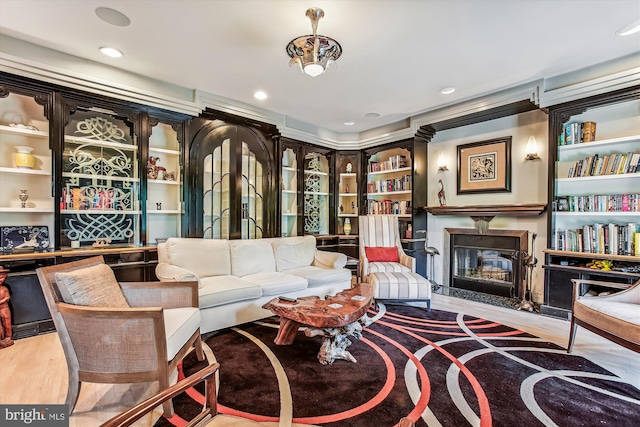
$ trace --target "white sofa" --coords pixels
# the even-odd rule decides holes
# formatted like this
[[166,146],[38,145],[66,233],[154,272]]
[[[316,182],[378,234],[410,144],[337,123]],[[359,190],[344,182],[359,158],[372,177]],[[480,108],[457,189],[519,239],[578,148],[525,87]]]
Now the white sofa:
[[164,243],[158,245],[158,263],[155,273],[160,281],[182,281],[197,280],[199,284],[199,304],[201,315],[201,332],[205,333],[271,316],[271,312],[262,308],[263,304],[278,296],[297,297],[315,295],[323,297],[351,287],[351,271],[345,268],[346,258],[344,254],[316,250],[316,239],[312,236],[242,240],[225,240],[194,238],[170,238]]

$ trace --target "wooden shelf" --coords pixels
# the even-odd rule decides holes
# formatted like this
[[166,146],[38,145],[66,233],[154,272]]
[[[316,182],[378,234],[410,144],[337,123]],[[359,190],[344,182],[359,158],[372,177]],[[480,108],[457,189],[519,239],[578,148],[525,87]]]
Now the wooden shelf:
[[484,205],[462,206],[439,206],[425,207],[425,210],[433,215],[463,216],[478,217],[511,216],[533,216],[543,214],[546,210],[548,204],[516,204],[512,205]]
[[595,253],[577,252],[567,251],[548,249],[544,249],[543,252],[548,254],[557,256],[570,257],[592,259],[602,259],[622,261],[633,262],[640,262],[640,257],[636,256],[607,254]]

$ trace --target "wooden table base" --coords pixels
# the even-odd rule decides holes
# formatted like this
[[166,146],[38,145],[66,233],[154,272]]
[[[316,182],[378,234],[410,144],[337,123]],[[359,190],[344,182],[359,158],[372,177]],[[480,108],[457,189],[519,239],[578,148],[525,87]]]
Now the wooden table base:
[[316,328],[307,328],[305,334],[309,337],[323,335],[323,341],[321,345],[320,350],[317,356],[322,365],[331,364],[336,360],[339,359],[350,361],[356,363],[357,361],[353,355],[345,349],[352,344],[348,337],[352,337],[356,339],[360,339],[362,335],[362,329],[373,322],[367,315],[363,315],[358,321],[339,328],[326,328],[322,329]]

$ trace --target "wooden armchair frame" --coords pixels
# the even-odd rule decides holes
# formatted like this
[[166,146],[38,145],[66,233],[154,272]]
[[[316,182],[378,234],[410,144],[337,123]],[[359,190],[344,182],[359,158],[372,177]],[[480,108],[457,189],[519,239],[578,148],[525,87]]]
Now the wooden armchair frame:
[[202,412],[184,426],[186,427],[203,426],[210,420],[217,415],[217,399],[215,374],[219,368],[219,364],[214,363],[193,374],[174,385],[104,423],[99,427],[124,427],[129,426],[154,410],[158,405],[163,404],[179,394],[205,380],[205,397],[204,406]]
[[[576,311],[575,307],[581,296],[582,289],[584,285],[591,285],[602,286],[610,288],[621,288],[625,290],[606,296],[595,296],[589,298],[599,298],[604,300],[617,301],[622,301],[633,293],[636,294],[636,301],[639,300],[636,293],[640,292],[640,280],[631,285],[627,285],[615,283],[583,279],[572,279],[573,285],[573,292],[572,311],[569,340],[567,348],[569,354],[572,350],[578,325],[611,341],[636,352],[640,353],[640,345],[604,330],[600,325],[587,322],[575,315]],[[613,317],[603,313],[599,322],[606,322],[607,317],[613,320]],[[635,326],[637,336],[640,336],[640,327]],[[636,304],[639,311],[640,309],[640,304]]]
[[[63,303],[55,281],[55,273],[75,270],[104,263],[102,255],[54,266],[40,268],[36,270],[44,295],[63,348],[68,368],[69,380],[66,402],[70,414],[76,405],[82,382],[107,383],[128,383],[158,381],[161,391],[169,387],[169,375],[194,346],[198,359],[204,360],[199,327],[172,358],[168,361],[163,309],[198,306],[198,282],[135,282],[119,283],[124,295],[131,308],[102,308],[75,305]],[[172,401],[168,400],[163,407],[167,418],[173,415]],[[101,345],[96,345],[100,337],[107,337]]]

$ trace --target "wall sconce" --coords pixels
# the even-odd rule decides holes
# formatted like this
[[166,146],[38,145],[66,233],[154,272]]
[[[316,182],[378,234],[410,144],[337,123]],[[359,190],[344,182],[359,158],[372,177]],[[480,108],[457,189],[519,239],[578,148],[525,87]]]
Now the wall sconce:
[[444,155],[441,151],[438,156],[437,162],[438,170],[441,171],[447,171],[448,169],[446,164],[446,160]]
[[535,160],[540,159],[539,155],[537,153],[538,149],[538,145],[536,140],[534,136],[532,135],[531,135],[528,140],[526,147],[526,155],[525,160]]

